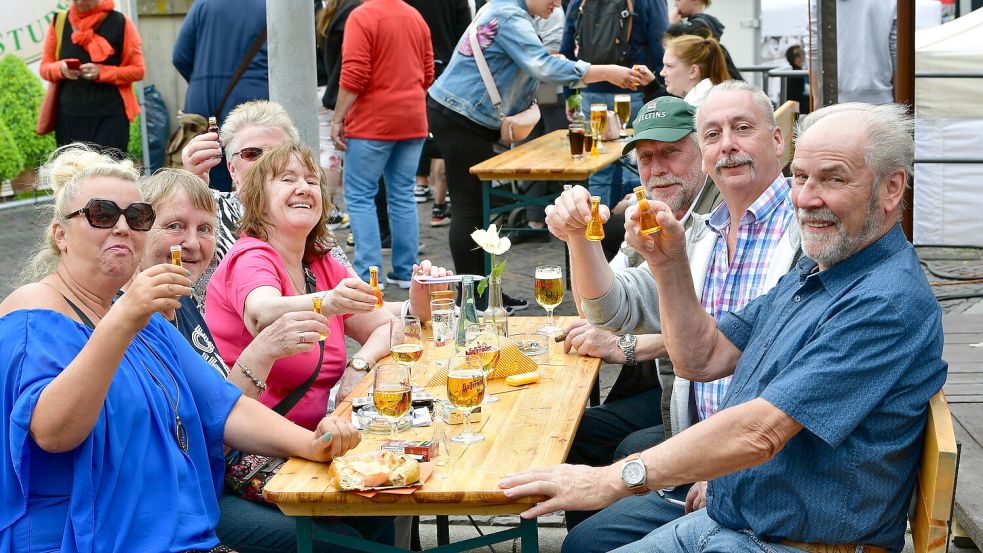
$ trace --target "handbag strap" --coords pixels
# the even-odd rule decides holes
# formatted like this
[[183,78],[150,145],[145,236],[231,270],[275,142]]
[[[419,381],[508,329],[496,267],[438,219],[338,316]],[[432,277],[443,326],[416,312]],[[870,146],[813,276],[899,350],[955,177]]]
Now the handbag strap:
[[501,97],[488,65],[481,50],[479,41],[477,37],[477,27],[478,15],[468,30],[469,39],[471,47],[477,67],[493,105],[501,118],[505,116],[501,109]]
[[242,76],[253,59],[267,39],[267,29],[264,27],[242,59],[226,88],[220,101],[214,113],[215,118],[220,118],[224,107],[233,89]]
[[[303,396],[312,386],[316,380],[321,370],[324,353],[324,341],[319,341],[319,357],[313,372],[308,379],[292,391],[272,408],[276,412],[282,416],[284,416],[298,403]],[[316,277],[305,260],[303,266],[305,277],[305,283],[306,293],[310,294],[316,292]]]

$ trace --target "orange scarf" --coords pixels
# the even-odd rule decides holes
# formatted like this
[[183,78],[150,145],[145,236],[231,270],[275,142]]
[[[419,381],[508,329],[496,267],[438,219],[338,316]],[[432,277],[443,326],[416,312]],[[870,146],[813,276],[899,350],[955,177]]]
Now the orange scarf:
[[101,24],[107,13],[114,10],[114,0],[103,0],[98,6],[91,10],[84,13],[79,13],[74,4],[70,7],[68,15],[70,23],[75,30],[71,36],[72,42],[85,49],[93,62],[102,62],[116,52],[105,38],[95,33],[95,28]]

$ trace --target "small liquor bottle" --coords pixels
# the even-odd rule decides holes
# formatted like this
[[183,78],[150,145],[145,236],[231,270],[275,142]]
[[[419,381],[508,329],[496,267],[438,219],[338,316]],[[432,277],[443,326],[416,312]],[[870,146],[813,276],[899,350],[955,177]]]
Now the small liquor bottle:
[[648,201],[645,195],[645,191],[643,186],[637,186],[634,190],[638,199],[639,221],[640,232],[646,235],[661,231],[661,226],[657,223],[655,215],[649,210]]
[[170,247],[171,263],[177,266],[182,267],[181,250],[181,245],[172,245]]
[[213,132],[217,134],[219,133],[219,128],[217,122],[217,118],[211,115],[208,119],[208,125],[207,132]]
[[600,196],[591,196],[591,219],[588,223],[585,233],[587,240],[594,241],[599,241],[603,239],[605,235],[603,225],[599,214]]
[[370,286],[372,287],[377,298],[377,301],[375,305],[378,308],[383,307],[383,295],[379,287],[378,275],[379,269],[377,266],[369,266],[370,278]]

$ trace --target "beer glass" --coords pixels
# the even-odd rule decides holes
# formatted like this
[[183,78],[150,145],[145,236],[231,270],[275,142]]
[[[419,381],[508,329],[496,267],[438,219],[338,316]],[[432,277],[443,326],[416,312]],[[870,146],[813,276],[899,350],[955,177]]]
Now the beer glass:
[[598,151],[595,145],[595,138],[596,136],[591,129],[585,130],[584,141],[584,156],[598,156]]
[[553,311],[563,301],[564,293],[563,272],[561,267],[557,265],[540,265],[535,268],[535,296],[537,303],[547,311],[547,324],[539,330],[544,333],[551,334],[563,330],[555,325]]
[[432,335],[434,347],[432,358],[438,362],[446,364],[447,360],[454,355],[456,322],[455,311],[455,299],[443,298],[431,299],[430,303]]
[[[486,376],[493,372],[497,365],[500,354],[500,345],[497,325],[490,323],[482,323],[469,326],[466,330],[465,354],[477,356],[481,364],[481,368]],[[483,404],[496,403],[499,399],[486,394]]]
[[[398,363],[411,369],[413,364],[423,355],[423,336],[422,327],[419,317],[407,315],[393,319],[390,330],[390,341],[392,358]],[[422,391],[419,386],[414,386],[418,391]]]
[[601,144],[601,140],[606,128],[607,108],[606,104],[597,103],[590,106],[590,122],[595,139],[595,145],[601,154],[606,151]]
[[486,396],[486,376],[483,370],[481,361],[477,356],[469,355],[458,355],[449,360],[447,384],[448,399],[453,406],[462,412],[464,419],[464,432],[450,438],[452,442],[467,444],[482,442],[485,438],[479,433],[472,432],[471,421],[471,411],[480,405]]
[[374,368],[373,395],[373,401],[376,411],[390,423],[390,439],[397,440],[397,424],[399,419],[409,412],[411,404],[411,392],[410,367],[405,365],[392,363],[381,363]]
[[574,122],[569,125],[568,134],[571,155],[574,160],[580,160],[583,158],[584,150],[584,143],[585,129],[583,123],[579,122]]
[[618,94],[614,96],[615,111],[621,123],[621,131],[620,136],[627,136],[627,129],[631,112],[631,96],[627,94]]

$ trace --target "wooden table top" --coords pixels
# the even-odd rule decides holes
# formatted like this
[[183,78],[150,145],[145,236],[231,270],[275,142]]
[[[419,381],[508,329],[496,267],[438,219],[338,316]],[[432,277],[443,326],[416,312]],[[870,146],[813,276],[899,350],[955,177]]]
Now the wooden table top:
[[[491,380],[487,389],[501,401],[482,407],[482,420],[472,425],[487,438],[482,443],[467,445],[450,443],[451,453],[446,466],[437,466],[427,482],[411,495],[379,494],[370,499],[348,492],[339,492],[327,486],[327,464],[291,458],[265,486],[265,496],[289,516],[452,514],[514,514],[525,510],[536,498],[509,500],[499,488],[498,481],[507,474],[540,466],[562,463],[566,457],[599,369],[600,359],[562,353],[562,344],[553,343],[548,356],[538,356],[540,383],[517,388],[506,385],[503,379]],[[545,317],[511,317],[510,333],[534,332],[545,324]],[[390,434],[363,434],[362,441],[353,453],[377,450]],[[433,427],[408,428],[398,434],[401,439],[418,441],[432,439]],[[423,368],[422,373],[429,373],[431,350],[427,348],[421,361],[415,365]],[[336,415],[351,418],[351,405],[346,400],[335,410]],[[364,396],[371,384],[371,378],[364,378],[352,396]],[[447,399],[444,387],[427,388],[435,398]],[[464,425],[444,425],[449,436],[462,432]],[[413,376],[416,383],[429,381],[428,374]],[[557,317],[557,324],[563,326],[574,317]]]
[[483,180],[541,180],[574,181],[585,180],[592,174],[605,168],[619,159],[624,145],[623,141],[602,142],[607,151],[596,157],[586,156],[580,160],[572,160],[566,129],[559,129],[518,146],[472,167],[469,171]]

